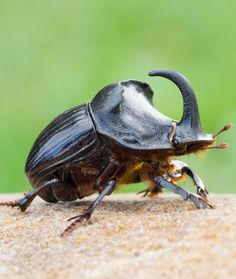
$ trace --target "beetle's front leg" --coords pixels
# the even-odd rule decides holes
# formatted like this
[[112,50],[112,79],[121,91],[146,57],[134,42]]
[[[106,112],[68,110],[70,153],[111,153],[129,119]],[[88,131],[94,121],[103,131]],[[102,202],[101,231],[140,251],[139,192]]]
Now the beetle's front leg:
[[197,188],[197,194],[198,194],[204,198],[207,199],[208,192],[203,182],[199,176],[189,168],[187,164],[179,160],[175,160],[171,161],[172,166],[173,164],[174,169],[172,172],[168,172],[168,175],[172,181],[177,181],[183,177],[185,175],[187,175],[193,180],[194,184]]
[[185,190],[178,186],[173,184],[165,179],[163,176],[159,175],[155,175],[154,178],[154,180],[157,184],[158,185],[171,191],[175,193],[180,195],[184,200],[190,199],[195,204],[196,208],[202,208],[200,207],[206,208],[207,206],[211,208],[213,207],[208,203],[207,199],[204,198],[200,196],[194,194],[190,192]]

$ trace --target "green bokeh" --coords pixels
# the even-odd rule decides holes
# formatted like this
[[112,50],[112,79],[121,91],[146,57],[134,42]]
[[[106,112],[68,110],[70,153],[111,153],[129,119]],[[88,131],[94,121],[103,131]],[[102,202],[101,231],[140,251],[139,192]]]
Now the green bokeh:
[[[58,114],[71,107],[90,100],[99,89],[114,81],[131,78],[144,80],[151,84],[156,93],[155,104],[160,111],[173,118],[180,119],[182,112],[182,99],[175,86],[166,80],[147,77],[148,71],[158,68],[173,68],[183,73],[191,82],[197,94],[203,129],[214,133],[226,123],[235,121],[236,113],[235,75],[236,71],[236,38],[235,34],[236,24],[236,1],[207,0],[191,1],[134,1],[130,0],[110,1],[106,0],[94,1],[32,1],[0,1],[0,92],[1,96],[0,127],[0,192],[24,191],[30,188],[24,175],[24,164],[30,148],[37,135],[48,122]],[[211,192],[236,192],[236,186],[234,182],[236,147],[235,139],[236,128],[218,138],[229,143],[231,149],[210,151],[207,155],[202,157],[190,156],[185,159],[202,177]],[[144,187],[139,185],[131,190]],[[125,186],[122,190],[131,189]]]

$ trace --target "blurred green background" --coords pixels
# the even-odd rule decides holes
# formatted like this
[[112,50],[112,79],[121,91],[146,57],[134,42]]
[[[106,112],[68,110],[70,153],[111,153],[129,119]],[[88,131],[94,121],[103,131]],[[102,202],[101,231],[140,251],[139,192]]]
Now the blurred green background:
[[[33,142],[41,130],[58,114],[71,107],[88,101],[104,86],[115,81],[132,78],[144,80],[150,83],[155,92],[155,106],[163,113],[175,119],[180,119],[182,112],[182,103],[181,96],[176,87],[168,81],[160,78],[151,78],[146,75],[149,71],[158,68],[172,68],[181,72],[190,80],[197,95],[203,128],[209,132],[215,132],[225,124],[235,122],[236,112],[235,76],[236,68],[236,1],[207,0],[191,1],[134,1],[130,0],[110,1],[106,0],[94,1],[44,1],[22,1],[0,0],[0,91],[1,97],[0,124],[0,192],[26,191],[31,188],[24,175],[24,164]],[[221,135],[218,140],[229,143],[230,149],[209,151],[207,155],[198,157],[194,155],[184,158],[201,176],[211,192],[236,192],[235,177],[236,127],[227,133]],[[121,189],[125,191],[142,189],[143,185],[125,187]]]

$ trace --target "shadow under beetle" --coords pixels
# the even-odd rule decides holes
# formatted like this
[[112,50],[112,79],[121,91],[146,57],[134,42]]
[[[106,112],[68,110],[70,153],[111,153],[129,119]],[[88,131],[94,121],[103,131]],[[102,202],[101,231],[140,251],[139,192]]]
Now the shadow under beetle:
[[[179,195],[185,200],[190,199],[197,208],[211,207],[207,199],[207,191],[201,179],[183,161],[173,160],[174,157],[214,148],[225,149],[227,144],[222,143],[213,147],[216,135],[230,128],[230,123],[214,135],[204,133],[201,128],[197,101],[193,90],[189,82],[179,73],[173,70],[156,70],[149,73],[150,76],[159,76],[169,79],[177,85],[183,97],[183,116],[179,122],[173,120],[159,112],[152,106],[153,91],[147,83],[135,80],[129,80],[111,84],[100,90],[90,103],[84,104],[68,110],[57,117],[43,130],[36,140],[31,150],[26,163],[25,172],[34,190],[28,193],[21,199],[11,202],[2,202],[0,205],[18,207],[24,212],[37,195],[47,202],[54,203],[61,201],[67,202],[81,199],[94,193],[99,192],[97,199],[81,214],[71,218],[72,222],[62,234],[62,236],[73,229],[77,223],[81,223],[85,219],[89,219],[95,208],[105,196],[113,192],[118,185],[146,181],[150,181],[148,186],[143,195],[159,193],[163,187]],[[197,190],[197,194],[190,193],[175,184],[185,176],[192,178]]]

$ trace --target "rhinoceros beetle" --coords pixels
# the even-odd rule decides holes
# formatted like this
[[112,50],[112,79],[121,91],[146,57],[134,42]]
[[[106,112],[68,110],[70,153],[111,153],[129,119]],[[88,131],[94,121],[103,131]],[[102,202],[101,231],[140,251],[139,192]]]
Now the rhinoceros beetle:
[[[26,210],[36,196],[40,196],[44,200],[50,203],[74,201],[98,192],[99,196],[83,213],[70,219],[74,220],[62,235],[72,230],[77,223],[81,223],[85,219],[89,219],[93,211],[103,198],[114,191],[118,185],[138,182],[148,180],[150,185],[143,191],[145,195],[159,193],[164,187],[179,195],[185,200],[190,199],[198,208],[210,206],[207,197],[208,193],[200,177],[195,173],[184,163],[174,159],[174,157],[214,148],[225,149],[227,144],[213,145],[216,135],[230,128],[230,123],[214,135],[204,133],[201,128],[197,101],[193,89],[185,77],[173,70],[156,70],[149,73],[149,76],[158,76],[166,78],[176,84],[182,94],[183,102],[183,116],[179,122],[164,115],[155,109],[153,105],[153,91],[147,83],[135,80],[128,80],[110,84],[97,93],[91,102],[70,109],[55,118],[41,133],[36,140],[26,161],[25,172],[34,190],[28,193],[21,199],[11,202],[4,202],[0,205],[19,207],[22,211]],[[179,180],[187,176],[192,179],[197,189],[196,195],[176,185]]]

